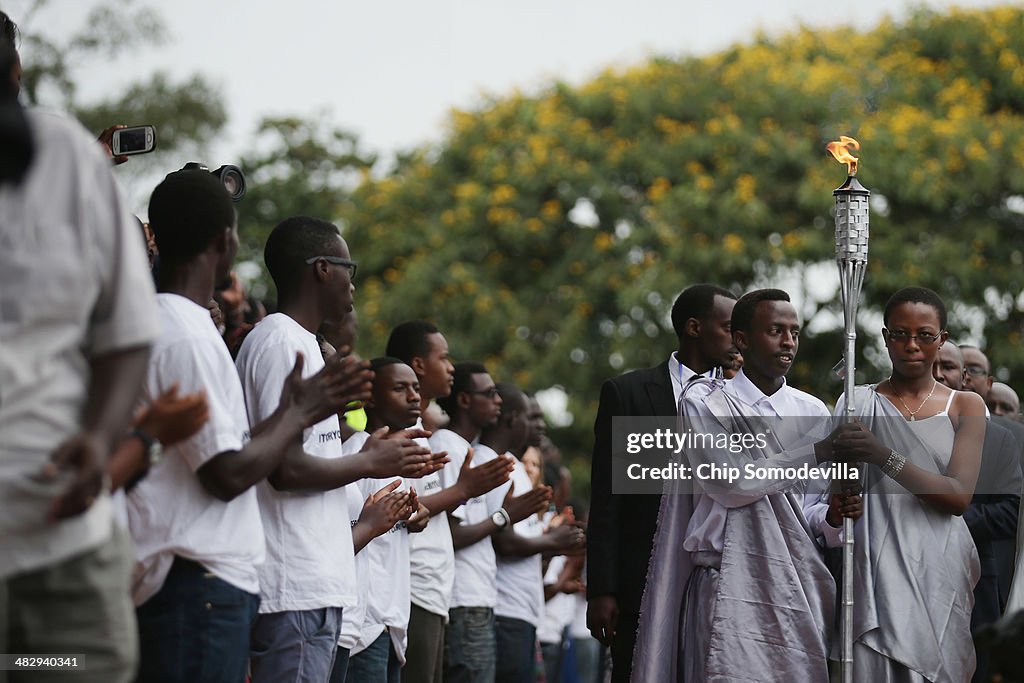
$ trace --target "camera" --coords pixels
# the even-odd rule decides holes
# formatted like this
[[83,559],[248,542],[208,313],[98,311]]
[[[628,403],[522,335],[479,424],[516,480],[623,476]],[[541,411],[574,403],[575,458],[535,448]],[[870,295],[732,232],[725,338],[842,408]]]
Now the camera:
[[179,170],[201,170],[209,172],[220,180],[223,184],[233,202],[239,202],[245,196],[246,190],[246,182],[241,169],[235,165],[223,165],[219,168],[211,171],[207,165],[197,162],[188,162]]

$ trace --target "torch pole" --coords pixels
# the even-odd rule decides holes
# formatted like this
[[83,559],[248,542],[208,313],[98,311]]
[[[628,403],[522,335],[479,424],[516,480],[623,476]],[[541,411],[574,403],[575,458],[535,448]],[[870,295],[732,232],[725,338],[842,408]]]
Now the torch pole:
[[[835,199],[836,255],[839,273],[844,314],[845,342],[844,350],[846,418],[849,422],[854,419],[855,405],[855,365],[856,315],[867,261],[869,226],[868,192],[852,174],[844,184],[833,192]],[[853,619],[854,597],[853,575],[854,565],[854,524],[851,518],[843,518],[843,557],[841,607],[841,679],[843,683],[853,683]]]

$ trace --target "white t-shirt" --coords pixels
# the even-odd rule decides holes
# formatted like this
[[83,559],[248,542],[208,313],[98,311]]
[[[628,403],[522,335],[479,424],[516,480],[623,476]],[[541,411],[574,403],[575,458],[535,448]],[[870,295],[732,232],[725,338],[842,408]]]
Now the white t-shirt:
[[[498,599],[495,611],[496,615],[525,621],[536,627],[539,624],[544,604],[542,577],[542,559],[540,553],[525,557],[497,557],[497,577]],[[537,514],[531,514],[525,519],[513,525],[513,530],[520,536],[528,538],[537,538],[544,533],[544,525]],[[515,495],[521,495],[531,490],[533,486],[523,464],[516,458],[510,480],[514,485]]]
[[[265,481],[258,484],[257,494],[266,536],[267,559],[260,569],[261,613],[318,609],[325,607],[350,607],[356,603],[356,580],[354,556],[345,487],[329,491],[278,491]],[[245,403],[251,425],[257,424],[277,410],[284,381],[294,366],[296,353],[304,354],[304,378],[313,375],[325,366],[315,336],[287,315],[275,312],[253,328],[241,346],[236,363],[245,395]],[[336,416],[331,416],[303,432],[303,449],[311,457],[342,458],[340,425]]]
[[[447,512],[442,512],[430,518],[427,528],[420,533],[410,534],[410,595],[412,603],[432,613],[443,616],[447,620],[454,579],[455,557]],[[441,472],[436,472],[422,478],[409,480],[421,500],[443,490]],[[422,446],[431,447],[427,439],[416,439]]]
[[[350,619],[347,609],[343,615],[343,634],[356,633],[355,641],[350,645],[341,644],[350,648],[350,654],[355,655],[369,647],[387,627],[395,651],[401,663],[404,664],[410,611],[409,578],[409,536],[406,520],[401,520],[385,533],[371,540],[356,556],[357,573],[359,580],[359,601],[364,607],[360,625],[355,630],[356,614]],[[363,478],[350,487],[348,504],[349,514],[352,519],[358,519],[365,499],[399,478]],[[347,452],[356,452],[362,447],[369,435],[364,431],[351,436],[346,442]],[[410,488],[404,479],[396,491],[406,491]]]
[[[497,603],[496,568],[495,554],[490,537],[486,537],[476,543],[455,551],[455,576],[450,607],[495,607]],[[442,487],[447,488],[455,484],[470,445],[466,440],[451,430],[441,429],[434,433],[429,440],[432,452],[447,451],[450,459],[441,472]],[[501,507],[508,484],[504,484],[483,495],[472,498],[452,512],[452,516],[468,526],[486,520]],[[475,444],[473,460],[474,466],[480,466],[498,456],[493,450],[481,444]],[[453,518],[450,523],[454,525],[459,522]]]
[[[368,583],[366,572],[365,550],[356,553],[354,558],[357,581],[357,598],[356,603],[345,608],[338,643],[339,647],[351,650],[358,642],[366,612],[368,593]],[[346,504],[351,527],[359,518],[365,498],[361,497],[355,484],[347,486]],[[369,436],[368,432],[358,431],[349,437],[342,445],[343,455],[347,457],[359,451],[365,443]]]
[[157,294],[157,306],[163,331],[153,347],[144,387],[144,399],[150,401],[177,382],[180,395],[205,390],[209,407],[209,420],[196,435],[167,449],[163,458],[127,496],[128,526],[134,542],[137,562],[131,587],[135,604],[140,605],[160,590],[176,554],[198,562],[225,581],[252,594],[260,592],[256,568],[264,559],[263,531],[254,488],[248,489],[229,502],[219,500],[204,488],[195,472],[220,453],[241,450],[248,427],[240,384],[227,348],[205,308],[177,294]]
[[94,137],[75,121],[59,114],[30,110],[27,114],[37,147],[31,168],[20,186],[0,186],[0,464],[0,579],[41,568],[94,549],[109,538],[112,527],[111,502],[105,493],[85,513],[53,524],[46,522],[50,503],[68,485],[71,474],[43,483],[36,478],[57,446],[77,432],[88,397],[90,359],[105,353],[148,345],[158,333],[153,287],[140,228],[121,198],[109,165]]
[[[576,596],[559,592],[544,603],[542,619],[537,628],[537,639],[542,643],[560,643],[565,628],[572,623],[576,615]],[[566,565],[566,558],[563,554],[552,558],[543,579],[544,586],[553,585],[557,580]]]

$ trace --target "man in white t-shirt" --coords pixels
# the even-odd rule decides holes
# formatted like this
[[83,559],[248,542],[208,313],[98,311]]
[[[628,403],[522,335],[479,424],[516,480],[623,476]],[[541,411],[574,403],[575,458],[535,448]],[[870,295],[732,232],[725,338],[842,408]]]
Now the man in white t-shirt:
[[[15,25],[0,11],[0,350],[0,502],[0,652],[34,654],[81,653],[89,661],[79,680],[121,683],[130,679],[137,655],[132,609],[127,594],[131,562],[126,536],[115,528],[103,473],[114,443],[124,435],[142,381],[150,344],[157,332],[153,290],[137,225],[121,199],[107,161],[93,138],[77,123],[60,115],[22,109],[16,99],[20,62],[14,45]],[[44,680],[44,671],[11,672],[11,681]]]
[[[447,515],[464,501],[484,494],[507,481],[512,468],[511,461],[497,458],[483,464],[465,458],[453,483],[443,488],[440,472],[413,482],[422,504],[431,512],[431,522],[424,531],[410,538],[410,593],[411,601],[407,661],[401,672],[402,683],[442,683],[445,634],[455,572],[455,555]],[[387,355],[402,360],[415,371],[420,387],[421,412],[425,412],[431,401],[449,396],[454,378],[454,367],[450,361],[447,341],[435,325],[426,321],[414,320],[401,323],[392,330],[387,345]]]
[[[495,609],[496,654],[497,658],[496,679],[498,683],[532,683],[536,675],[536,630],[542,615],[544,603],[542,567],[542,554],[557,555],[569,552],[582,553],[585,546],[585,534],[580,526],[564,525],[547,529],[538,514],[530,514],[492,538],[496,559],[496,576],[497,598]],[[522,463],[512,454],[525,448],[530,428],[528,415],[529,407],[525,394],[513,384],[499,383],[497,387],[502,403],[502,412],[495,424],[484,429],[479,441],[499,453],[504,453],[515,460],[511,481],[515,491],[521,495],[533,491],[534,487]],[[544,486],[538,489],[550,500],[551,488]]]
[[[429,513],[417,503],[415,491],[404,480],[395,491],[409,490],[418,514],[408,519],[401,519],[390,529],[370,541],[357,556],[363,613],[356,629],[358,636],[350,651],[346,679],[354,681],[384,681],[398,683],[401,669],[405,663],[410,604],[409,585],[409,532],[421,533],[428,527]],[[418,378],[409,366],[395,358],[381,357],[371,361],[374,378],[371,399],[366,403],[367,429],[371,432],[384,427],[397,431],[416,425],[421,416]],[[389,479],[361,479],[352,488],[359,493],[359,504],[389,483]],[[357,502],[349,499],[350,513]],[[345,614],[344,622],[350,621]]]
[[[210,418],[197,434],[169,449],[127,497],[127,518],[138,558],[131,588],[137,611],[141,649],[139,681],[241,680],[247,669],[250,629],[258,602],[257,566],[264,558],[263,532],[253,485],[279,466],[285,446],[310,425],[359,394],[344,393],[328,402],[324,394],[309,391],[314,382],[299,383],[300,361],[290,373],[287,395],[256,430],[259,435],[244,445],[248,427],[240,383],[230,356],[206,308],[216,284],[228,276],[238,243],[233,204],[219,179],[203,170],[185,170],[172,173],[153,191],[148,212],[162,260],[156,309],[163,329],[153,348],[144,385],[144,399],[151,401],[174,385],[184,392],[206,392]],[[363,383],[370,373],[347,362],[356,386]]]
[[[343,608],[356,605],[356,576],[345,485],[365,477],[423,476],[444,464],[409,438],[417,432],[399,433],[386,438],[371,435],[361,452],[342,458],[340,425],[335,414],[318,423],[290,444],[281,465],[258,488],[257,495],[266,537],[267,559],[260,569],[261,605],[252,633],[251,653],[253,683],[289,681],[325,681],[329,677],[337,650]],[[274,407],[296,351],[306,356],[306,371],[317,371],[323,363],[315,333],[324,322],[338,322],[352,307],[354,263],[336,227],[327,221],[301,216],[283,220],[270,234],[265,249],[266,264],[277,288],[279,312],[268,316],[251,331],[241,346],[236,363],[241,378],[250,425],[260,422]]]
[[[532,514],[544,509],[551,492],[540,489],[517,496],[512,496],[508,486],[502,486],[467,500],[450,515],[453,544],[455,548],[455,580],[452,595],[449,626],[445,635],[444,677],[446,681],[488,682],[494,680],[496,665],[494,625],[494,609],[497,604],[496,563],[491,537]],[[495,459],[508,460],[508,456],[499,455],[483,444],[472,445],[484,428],[497,424],[502,408],[501,396],[485,367],[478,363],[469,362],[456,365],[451,394],[438,402],[450,418],[449,428],[437,431],[430,439],[431,449],[447,451],[450,461],[441,474],[443,486],[454,485],[468,457],[479,467]]]

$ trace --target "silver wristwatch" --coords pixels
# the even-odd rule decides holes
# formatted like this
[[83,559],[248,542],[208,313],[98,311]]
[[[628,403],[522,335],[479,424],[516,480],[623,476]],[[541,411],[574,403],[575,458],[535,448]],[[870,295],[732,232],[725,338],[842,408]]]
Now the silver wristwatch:
[[147,465],[147,470],[155,466],[162,458],[162,445],[159,440],[145,432],[144,430],[137,428],[133,430],[132,435],[140,440],[143,444],[145,449]]
[[493,523],[497,526],[499,531],[504,530],[509,525],[510,519],[507,512],[502,509],[500,509],[491,514],[490,518]]

